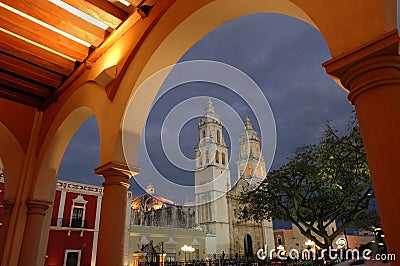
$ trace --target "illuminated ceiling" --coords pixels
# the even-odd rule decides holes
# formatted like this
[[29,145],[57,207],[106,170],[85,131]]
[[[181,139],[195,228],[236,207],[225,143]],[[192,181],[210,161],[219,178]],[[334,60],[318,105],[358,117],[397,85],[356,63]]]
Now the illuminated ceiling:
[[107,39],[115,33],[118,29],[135,11],[148,10],[147,2],[139,0],[53,0],[0,0],[0,97],[43,110],[54,102],[76,76],[79,76],[78,70],[84,66],[86,60],[97,53],[95,57],[99,57],[104,51],[99,52]]

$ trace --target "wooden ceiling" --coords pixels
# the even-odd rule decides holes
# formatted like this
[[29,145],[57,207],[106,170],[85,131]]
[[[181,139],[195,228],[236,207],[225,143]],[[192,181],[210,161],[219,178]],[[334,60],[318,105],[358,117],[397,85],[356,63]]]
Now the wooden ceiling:
[[[129,0],[124,4],[116,0],[55,0],[0,0],[0,97],[40,109],[45,109],[51,104],[51,100],[56,94],[60,94],[60,90],[68,79],[90,55],[100,48],[107,38],[123,24],[135,10],[145,7],[142,0]],[[87,15],[86,19],[79,11]],[[99,24],[100,26],[93,24],[92,20]],[[70,6],[75,10],[69,10]]]

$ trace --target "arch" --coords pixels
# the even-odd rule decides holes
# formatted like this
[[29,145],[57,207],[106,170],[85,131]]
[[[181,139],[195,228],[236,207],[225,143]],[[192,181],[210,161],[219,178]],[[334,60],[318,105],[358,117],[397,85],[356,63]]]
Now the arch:
[[246,234],[244,237],[244,246],[245,256],[248,258],[253,257],[254,255],[253,251],[252,238],[250,234]]
[[221,135],[220,130],[217,130],[217,143],[220,144],[221,144]]
[[23,162],[25,154],[20,144],[17,139],[7,127],[0,121],[0,150],[1,166],[4,172],[5,192],[5,199],[15,199],[17,194],[18,184],[21,177],[21,171],[23,167]]
[[256,174],[255,172],[256,176],[260,176],[260,167],[262,166],[257,165],[255,169]]
[[118,126],[113,125],[119,121],[115,121],[109,117],[115,115],[115,111],[110,111],[110,103],[105,94],[103,88],[92,82],[87,82],[71,93],[60,99],[54,109],[50,109],[44,114],[42,124],[42,142],[38,157],[39,163],[35,183],[33,187],[32,197],[38,199],[52,201],[53,194],[55,186],[57,172],[64,154],[74,134],[89,117],[94,116],[97,122],[100,140],[100,162],[106,156],[103,154],[115,154],[114,150],[110,151],[106,149],[112,146],[116,146],[115,138]]
[[[204,36],[222,24],[239,17],[257,13],[277,13],[296,18],[307,23],[321,32],[333,56],[339,55],[373,40],[396,28],[396,10],[394,1],[383,4],[384,1],[375,1],[368,6],[342,0],[338,3],[324,5],[320,5],[308,0],[273,0],[269,1],[245,0],[239,0],[233,6],[230,0],[181,1],[163,0],[153,8],[147,24],[138,23],[136,28],[128,32],[119,47],[131,47],[131,53],[124,64],[122,72],[119,76],[114,102],[125,109],[130,100],[132,105],[136,107],[131,110],[135,117],[134,121],[129,121],[123,128],[121,123],[120,132],[124,131],[124,135],[130,139],[130,146],[123,152],[128,152],[130,158],[128,164],[136,164],[142,130],[154,99],[158,91],[168,74],[163,72],[163,77],[155,81],[144,91],[137,90],[150,76],[165,68],[174,64],[183,56],[185,52]],[[361,29],[354,34],[354,27],[364,27],[372,19],[376,22],[365,35]],[[138,33],[142,41],[140,47],[132,47],[131,43],[137,43]],[[346,20],[335,20],[335,27],[332,27],[332,20],[338,17],[343,17],[346,12]],[[149,27],[145,31],[142,27]],[[155,24],[150,24],[152,19]],[[125,115],[130,110],[126,109]],[[109,55],[116,51],[112,50]]]
[[58,128],[54,136],[53,136],[45,153],[37,176],[36,186],[34,188],[34,193],[33,197],[37,199],[48,200],[52,201],[56,180],[57,182],[57,173],[65,151],[67,148],[74,134],[79,128],[90,116],[94,115],[93,111],[88,107],[78,107],[67,116]]
[[219,164],[219,160],[220,162],[219,157],[220,157],[219,152],[220,151],[216,150],[215,155],[215,161],[218,165]]
[[222,152],[221,155],[221,161],[222,165],[226,165],[226,156],[224,152]]
[[206,131],[204,130],[202,130],[202,138],[205,138],[206,136]]

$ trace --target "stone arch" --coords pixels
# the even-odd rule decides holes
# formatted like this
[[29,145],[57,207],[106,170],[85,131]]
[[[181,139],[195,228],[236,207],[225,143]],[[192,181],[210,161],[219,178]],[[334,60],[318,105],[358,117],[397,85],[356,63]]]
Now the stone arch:
[[90,116],[94,115],[93,111],[87,107],[79,107],[71,112],[60,125],[51,140],[41,163],[33,196],[33,198],[38,199],[52,201],[54,189],[54,185],[57,180],[57,173],[65,151],[67,148],[74,134],[79,128]]
[[[233,5],[230,0],[207,0],[203,1],[164,1],[152,9],[153,14],[157,12],[161,13],[160,17],[152,18],[158,20],[146,34],[140,47],[130,56],[131,60],[126,63],[120,79],[115,99],[121,102],[123,106],[127,106],[128,101],[135,95],[135,121],[128,125],[129,129],[122,129],[122,122],[120,131],[126,130],[126,136],[131,138],[132,144],[129,149],[133,154],[129,163],[136,165],[141,133],[152,103],[162,83],[166,77],[166,73],[164,79],[160,79],[144,92],[137,90],[141,84],[155,73],[177,62],[189,48],[207,34],[222,24],[226,22],[242,16],[258,13],[278,13],[302,20],[320,31],[326,42],[332,56],[337,56],[356,48],[379,37],[397,27],[395,1],[376,1],[367,5],[341,0],[340,3],[318,4],[305,0],[282,0],[260,1],[252,0],[248,1],[240,0]],[[356,29],[368,24],[370,20],[378,21],[367,32]],[[346,16],[345,20],[340,20],[336,18]],[[332,21],[335,21],[335,27],[332,27]]]
[[[25,153],[24,153],[23,149],[17,139],[9,129],[0,121],[0,157],[1,167],[4,167],[5,195],[5,199],[15,199],[16,197],[19,180],[21,176],[21,170],[23,166],[23,162]],[[6,178],[11,177],[13,178]]]
[[[38,199],[52,201],[52,194],[54,190],[54,186],[56,181],[56,175],[65,151],[75,133],[80,127],[89,117],[94,116],[97,122],[100,140],[100,147],[104,142],[111,142],[107,135],[107,122],[110,118],[105,114],[109,113],[107,108],[109,103],[104,93],[104,89],[98,86],[94,83],[85,83],[79,89],[75,91],[65,99],[61,98],[56,110],[50,110],[54,113],[54,117],[50,126],[46,128],[46,133],[42,138],[41,148],[38,154],[38,161],[39,163],[35,183],[31,197]],[[44,116],[42,123],[47,123]],[[100,158],[102,154],[102,150],[100,150]],[[103,139],[107,137],[107,141]]]
[[[116,93],[112,105],[125,110],[130,100],[134,99],[134,118],[129,123],[129,129],[123,128],[122,115],[117,141],[122,139],[122,130],[124,130],[124,136],[130,138],[131,145],[128,150],[134,154],[127,164],[136,166],[141,134],[153,101],[161,85],[168,73],[163,78],[154,83],[144,91],[138,90],[141,84],[159,70],[176,63],[189,48],[208,33],[227,21],[246,15],[263,12],[268,12],[284,14],[304,21],[319,30],[324,38],[333,57],[346,53],[378,38],[396,27],[396,14],[395,1],[373,1],[368,6],[359,1],[352,2],[341,0],[335,2],[322,4],[306,0],[274,0],[268,1],[246,0],[238,0],[233,6],[230,0],[179,1],[167,0],[160,0],[151,10],[147,21],[149,26],[145,29],[139,27],[146,23],[138,23],[139,46],[134,47],[118,77]],[[130,37],[124,36],[127,41],[122,44],[130,44],[129,40],[137,43],[136,31],[132,29]],[[124,149],[121,144],[117,143],[114,156],[122,156],[120,152]],[[369,24],[371,20],[376,21],[367,32],[360,30]],[[335,21],[334,27],[331,21]]]

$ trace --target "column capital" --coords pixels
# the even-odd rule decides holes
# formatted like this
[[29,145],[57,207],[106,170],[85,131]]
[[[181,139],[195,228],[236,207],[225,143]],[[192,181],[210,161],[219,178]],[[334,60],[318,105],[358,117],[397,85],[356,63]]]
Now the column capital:
[[400,39],[399,32],[395,29],[370,42],[369,42],[358,48],[347,52],[328,61],[322,64],[328,74],[340,79],[343,74],[352,67],[357,64],[367,59],[374,57],[388,55],[399,55],[399,49]]
[[112,185],[120,185],[124,186],[129,187],[129,185],[128,180],[133,176],[139,173],[140,172],[140,168],[136,167],[130,167],[127,165],[123,163],[112,161],[109,162],[104,164],[100,166],[95,169],[95,174],[100,175],[101,175],[105,178],[105,182],[103,182],[103,186]]
[[385,86],[392,85],[400,86],[400,56],[386,55],[384,56],[380,56],[369,58],[353,66],[347,70],[347,72],[342,75],[341,80],[342,84],[349,90],[348,99],[354,105],[358,96],[372,89],[381,89]]
[[15,204],[15,200],[7,199],[6,199],[2,201],[1,200],[0,205],[3,206],[4,210],[4,215],[11,215],[13,208]]
[[47,201],[31,199],[32,200],[28,200],[26,204],[28,208],[28,209],[27,213],[30,214],[45,215],[47,210],[52,204],[52,202],[51,201]]
[[349,92],[348,99],[354,105],[358,96],[372,89],[380,89],[384,86],[397,84],[400,84],[400,60],[399,51],[400,37],[396,29],[367,44],[356,50],[352,51],[330,60],[323,64],[327,73],[339,79],[343,87]]

